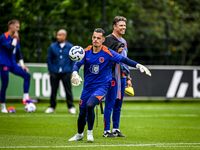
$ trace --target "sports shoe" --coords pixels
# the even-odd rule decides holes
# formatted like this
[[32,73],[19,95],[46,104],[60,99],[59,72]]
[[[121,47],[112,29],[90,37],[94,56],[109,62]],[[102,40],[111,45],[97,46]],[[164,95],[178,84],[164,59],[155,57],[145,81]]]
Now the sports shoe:
[[28,99],[26,100],[22,100],[22,103],[25,105],[29,103],[37,103],[38,101],[39,100],[32,99]]
[[50,107],[46,109],[45,113],[55,113],[55,109],[51,107]]
[[87,142],[93,142],[94,140],[93,136],[93,132],[91,131],[87,131]]
[[115,135],[109,131],[105,131],[107,132],[103,133],[103,137],[115,137]]
[[4,113],[8,113],[8,111],[7,111],[5,103],[1,103],[1,112]]
[[114,136],[115,135],[117,137],[127,137],[121,133],[119,129],[118,129],[114,132],[112,132]]
[[71,107],[70,109],[69,107],[69,113],[74,114],[76,114],[76,110],[75,107]]
[[83,135],[81,135],[77,133],[77,134],[68,140],[69,141],[79,141],[83,139]]
[[5,108],[4,108],[0,110],[2,111],[0,112],[4,113],[8,113],[7,109]]

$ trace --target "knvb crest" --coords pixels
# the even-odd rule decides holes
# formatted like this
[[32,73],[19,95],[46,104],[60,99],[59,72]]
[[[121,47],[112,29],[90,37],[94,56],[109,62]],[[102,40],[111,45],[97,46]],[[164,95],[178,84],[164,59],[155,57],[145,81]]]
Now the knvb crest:
[[99,72],[99,65],[91,65],[90,68],[90,72],[96,74],[100,73]]

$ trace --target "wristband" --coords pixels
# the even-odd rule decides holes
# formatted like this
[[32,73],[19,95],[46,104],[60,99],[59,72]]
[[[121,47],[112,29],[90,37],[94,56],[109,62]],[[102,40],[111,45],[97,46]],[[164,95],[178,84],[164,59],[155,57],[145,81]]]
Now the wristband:
[[15,37],[12,42],[12,45],[15,46],[17,45],[17,39]]
[[128,78],[126,79],[131,81],[132,79],[133,78]]
[[23,59],[20,59],[19,62],[20,66],[25,66],[24,63]]

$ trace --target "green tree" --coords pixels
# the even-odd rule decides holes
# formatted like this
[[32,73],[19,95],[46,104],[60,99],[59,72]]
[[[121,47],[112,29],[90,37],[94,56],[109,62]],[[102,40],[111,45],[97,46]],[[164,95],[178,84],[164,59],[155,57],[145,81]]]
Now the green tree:
[[[127,39],[129,52],[128,56],[133,59],[145,64],[152,64],[161,65],[165,64],[166,53],[168,50],[169,56],[169,64],[176,65],[199,65],[199,55],[200,47],[199,43],[200,33],[199,28],[200,20],[199,11],[200,0],[154,0],[150,1],[146,0],[118,0],[117,2],[114,0],[106,0],[106,33],[109,34],[112,32],[112,20],[117,15],[123,15],[128,19],[127,26],[127,31],[123,38]],[[41,62],[46,62],[46,57],[48,49],[51,43],[56,41],[56,32],[61,28],[68,30],[68,36],[67,40],[75,45],[79,45],[85,47],[91,43],[92,31],[98,27],[102,27],[102,1],[88,0],[46,0],[38,1],[34,0],[30,1],[20,0],[3,0],[0,6],[0,13],[1,17],[0,32],[2,33],[6,31],[7,27],[6,25],[9,20],[14,18],[20,20],[21,24],[20,36],[21,48],[25,62],[38,62],[38,54],[40,55]],[[38,35],[40,38],[40,47],[41,53],[37,53],[38,51]],[[38,34],[38,27],[40,27],[40,34]],[[167,30],[169,33],[169,38],[167,39]],[[169,29],[166,30],[167,25],[169,25]]]

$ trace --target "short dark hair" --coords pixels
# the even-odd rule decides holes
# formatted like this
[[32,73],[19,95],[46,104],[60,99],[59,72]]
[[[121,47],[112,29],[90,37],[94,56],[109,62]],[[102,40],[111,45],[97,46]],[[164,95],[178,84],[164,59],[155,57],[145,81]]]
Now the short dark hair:
[[103,37],[105,37],[105,31],[101,28],[97,28],[93,31],[99,33],[102,33]]
[[12,25],[10,24],[20,23],[18,20],[14,19],[12,21],[11,19],[8,23],[8,26]]
[[116,24],[120,21],[124,21],[127,22],[127,19],[125,17],[121,16],[116,16],[113,20],[113,25],[118,25]]

